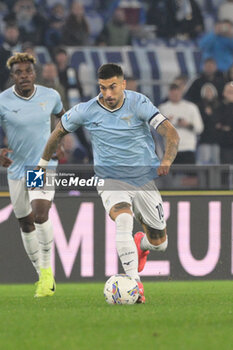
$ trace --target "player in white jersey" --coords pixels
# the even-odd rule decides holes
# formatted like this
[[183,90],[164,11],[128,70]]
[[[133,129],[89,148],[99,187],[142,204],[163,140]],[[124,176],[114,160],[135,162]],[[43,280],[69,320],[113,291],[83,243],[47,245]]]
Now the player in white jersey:
[[[109,63],[100,67],[98,71],[98,79],[100,90],[99,96],[85,103],[80,103],[63,115],[61,120],[51,135],[38,166],[45,168],[60,139],[68,132],[72,132],[81,125],[85,126],[90,132],[93,149],[95,172],[97,176],[105,179],[105,185],[102,189],[98,188],[104,207],[116,224],[116,245],[118,254],[125,272],[137,280],[140,292],[139,303],[145,303],[144,289],[138,273],[144,268],[149,250],[165,251],[168,243],[161,196],[154,183],[154,179],[159,176],[168,174],[171,165],[176,156],[179,140],[178,134],[172,125],[159,111],[146,96],[132,91],[125,90],[126,83],[121,67],[115,64]],[[149,123],[165,138],[165,152],[161,164],[154,151],[154,143],[150,132]],[[139,232],[132,236],[133,226],[133,213],[137,220],[141,222],[144,232]]]
[[[34,84],[36,76],[34,65],[36,61],[34,57],[25,53],[17,53],[8,59],[7,64],[14,82],[14,85],[0,94],[0,125],[2,126],[8,141],[8,148],[4,148],[0,150],[0,165],[8,168],[8,181],[11,200],[16,217],[19,222],[23,243],[28,256],[39,275],[39,282],[37,282],[36,297],[52,296],[55,291],[55,283],[51,267],[51,251],[53,239],[53,235],[52,226],[48,217],[48,213],[54,196],[54,191],[31,191],[26,189],[25,180],[25,167],[29,166],[31,168],[36,166],[41,156],[42,150],[45,146],[51,132],[51,114],[61,117],[65,113],[60,96],[55,90]],[[52,161],[52,165],[56,165],[56,161]]]

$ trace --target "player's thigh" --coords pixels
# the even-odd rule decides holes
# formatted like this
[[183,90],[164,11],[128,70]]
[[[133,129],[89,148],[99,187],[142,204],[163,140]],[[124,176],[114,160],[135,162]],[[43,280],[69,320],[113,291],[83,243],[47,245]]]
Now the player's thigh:
[[[48,211],[50,209],[52,201],[53,201],[55,193],[55,187],[54,185],[46,186],[46,185],[42,188],[36,188],[33,190],[29,190],[29,199],[33,209],[33,211],[35,211],[39,210],[39,211],[43,210],[43,208]],[[52,176],[54,176],[54,171],[49,171],[48,170],[47,175]]]
[[[103,188],[102,186],[97,187],[98,193],[101,197],[103,204],[104,207],[107,213],[110,214],[111,209],[115,206],[121,203],[122,203],[123,209],[131,210],[132,202],[132,196],[130,191],[132,188],[132,186],[122,181],[113,179],[105,179]],[[118,209],[121,210],[121,208]]]
[[107,213],[110,214],[111,209],[116,205],[120,203],[124,203],[128,205],[129,205],[130,209],[132,205],[132,200],[128,192],[126,191],[103,191],[99,192],[99,194],[101,197],[103,205]]
[[133,210],[135,217],[139,222],[144,223],[147,227],[155,229],[159,231],[164,231],[166,227],[166,222],[164,217],[163,202],[160,193],[154,185],[154,189],[152,186],[151,190],[141,191],[137,192],[137,193],[133,200]]
[[35,200],[43,200],[51,202],[53,201],[55,193],[55,191],[54,189],[48,190],[38,189],[34,189],[36,190],[29,190],[29,198],[30,202],[34,201]]
[[55,192],[55,190],[50,190],[36,189],[33,191],[29,190],[29,196],[34,216],[35,220],[36,223],[40,223],[40,224],[45,222],[48,220],[48,216],[49,210],[51,207],[52,202],[54,198]]
[[30,203],[28,192],[25,185],[25,179],[23,178],[18,180],[14,180],[8,179],[8,181],[10,196],[11,201],[15,215],[18,219],[26,217],[32,212],[32,209]]

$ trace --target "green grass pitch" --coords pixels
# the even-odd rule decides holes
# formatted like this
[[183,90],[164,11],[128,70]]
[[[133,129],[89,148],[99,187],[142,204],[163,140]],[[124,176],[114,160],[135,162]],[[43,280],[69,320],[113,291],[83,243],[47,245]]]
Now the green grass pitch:
[[233,349],[233,286],[232,281],[200,281],[198,282],[148,282],[144,284],[147,301],[145,305],[140,304],[132,305],[108,305],[105,301],[103,295],[103,283],[58,284],[56,294],[52,297],[37,299],[33,298],[34,286],[30,285],[0,285],[0,350],[108,350],[112,349],[129,350],[133,349],[152,350],[194,350],[227,350]]

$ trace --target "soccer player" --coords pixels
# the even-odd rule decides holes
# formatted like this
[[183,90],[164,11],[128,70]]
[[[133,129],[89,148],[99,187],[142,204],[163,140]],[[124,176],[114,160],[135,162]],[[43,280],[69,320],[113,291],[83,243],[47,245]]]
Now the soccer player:
[[[54,195],[54,191],[39,191],[41,190],[31,191],[26,189],[25,180],[25,167],[28,166],[32,167],[36,166],[41,156],[42,151],[45,146],[51,131],[51,114],[61,117],[65,113],[60,96],[55,90],[34,84],[36,76],[35,69],[36,60],[32,55],[25,53],[17,53],[8,59],[7,63],[14,85],[0,94],[0,124],[3,128],[8,141],[8,148],[4,148],[0,150],[0,165],[8,168],[8,180],[10,196],[15,215],[19,222],[23,243],[28,256],[39,275],[35,296],[37,297],[52,296],[55,291],[55,283],[51,267],[51,251],[53,239],[53,233],[51,224],[48,218],[48,214]],[[50,165],[56,165],[56,160],[51,160]]]
[[[88,129],[91,135],[93,149],[95,172],[98,177],[106,179],[103,189],[98,188],[104,207],[116,224],[116,243],[117,251],[125,273],[137,280],[140,292],[139,303],[145,303],[144,289],[138,273],[144,268],[149,250],[165,251],[168,243],[161,196],[155,185],[154,179],[159,176],[168,174],[171,165],[176,156],[179,140],[178,134],[172,125],[159,111],[145,95],[125,89],[126,83],[121,67],[115,64],[109,63],[101,66],[98,71],[98,81],[100,89],[100,94],[86,103],[81,103],[75,106],[63,115],[49,139],[38,167],[46,168],[48,162],[57,146],[58,141],[67,133],[75,130],[82,125]],[[149,126],[150,124],[165,138],[165,151],[161,165],[154,151],[154,145]],[[141,223],[145,233],[141,232],[136,233],[133,240],[132,232],[133,228],[133,214]]]

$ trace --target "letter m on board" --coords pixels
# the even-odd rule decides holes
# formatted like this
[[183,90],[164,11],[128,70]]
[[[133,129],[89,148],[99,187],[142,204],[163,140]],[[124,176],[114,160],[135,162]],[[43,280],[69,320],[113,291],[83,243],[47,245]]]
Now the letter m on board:
[[[86,202],[82,203],[76,217],[69,241],[68,242],[58,213],[55,204],[53,204],[50,213],[50,218],[52,222],[53,226],[54,235],[54,249],[56,245],[56,248],[59,256],[66,276],[68,278],[70,277],[74,263],[78,253],[79,249],[81,249],[81,276],[86,277],[86,276],[90,277],[94,275],[94,207],[94,203]],[[53,265],[53,269],[55,272],[55,248],[53,251],[53,259],[52,257]]]

